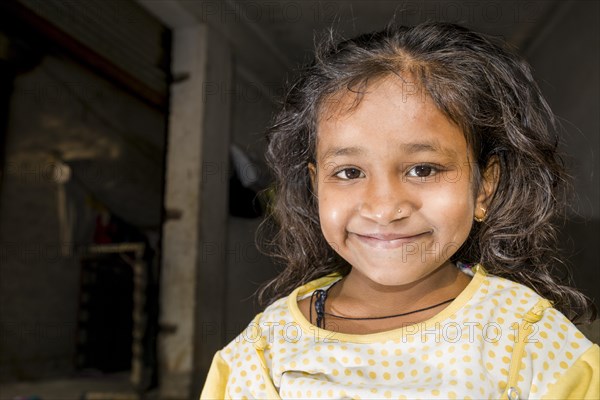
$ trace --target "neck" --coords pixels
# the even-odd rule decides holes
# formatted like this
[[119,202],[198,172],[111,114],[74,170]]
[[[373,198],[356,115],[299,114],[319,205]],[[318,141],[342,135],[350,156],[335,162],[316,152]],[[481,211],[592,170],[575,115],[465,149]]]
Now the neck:
[[346,316],[369,316],[393,314],[407,312],[435,304],[457,296],[467,285],[471,278],[460,272],[452,263],[447,262],[427,276],[409,284],[396,286],[386,286],[374,282],[354,269],[337,285],[333,287],[329,296],[329,308],[333,311]]

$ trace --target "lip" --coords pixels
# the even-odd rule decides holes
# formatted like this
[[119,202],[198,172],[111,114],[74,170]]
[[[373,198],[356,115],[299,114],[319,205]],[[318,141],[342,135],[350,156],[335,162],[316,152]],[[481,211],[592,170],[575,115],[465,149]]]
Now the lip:
[[413,243],[422,237],[430,233],[429,231],[414,234],[392,233],[381,234],[383,233],[365,233],[361,234],[357,233],[351,233],[358,241],[372,248],[385,249],[394,249],[399,248],[409,243]]

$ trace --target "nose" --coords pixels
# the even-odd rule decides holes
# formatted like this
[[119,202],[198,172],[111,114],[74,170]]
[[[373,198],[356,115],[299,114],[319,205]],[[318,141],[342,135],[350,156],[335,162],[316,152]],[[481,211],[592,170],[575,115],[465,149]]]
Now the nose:
[[363,217],[373,221],[380,225],[387,225],[394,221],[409,217],[412,213],[414,206],[409,188],[406,187],[406,183],[402,181],[400,177],[394,176],[390,176],[382,179],[372,180],[366,187],[358,208],[359,214]]

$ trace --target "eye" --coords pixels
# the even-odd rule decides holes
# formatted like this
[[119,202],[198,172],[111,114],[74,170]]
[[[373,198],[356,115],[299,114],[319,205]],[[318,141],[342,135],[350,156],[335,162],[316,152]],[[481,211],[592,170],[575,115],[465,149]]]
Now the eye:
[[417,177],[424,178],[429,177],[438,173],[439,169],[434,166],[426,164],[422,164],[420,165],[414,166],[414,167],[410,169],[408,175],[412,177]]
[[356,168],[346,168],[336,173],[335,176],[341,179],[346,180],[351,180],[360,178],[364,176],[363,172]]

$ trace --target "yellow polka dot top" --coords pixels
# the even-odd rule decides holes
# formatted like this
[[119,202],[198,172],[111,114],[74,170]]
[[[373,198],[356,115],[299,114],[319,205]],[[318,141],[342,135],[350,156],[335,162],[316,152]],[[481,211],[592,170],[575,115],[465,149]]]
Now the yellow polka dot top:
[[332,276],[316,280],[297,289],[287,297],[275,302],[253,320],[245,331],[216,354],[200,399],[457,399],[599,398],[599,349],[582,335],[568,319],[533,291],[525,286],[487,274],[481,266],[475,266],[473,279],[465,289],[448,307],[431,319],[399,329],[366,335],[343,334],[317,328],[305,318],[298,308],[298,300],[311,295],[316,289],[328,287],[340,278]]

